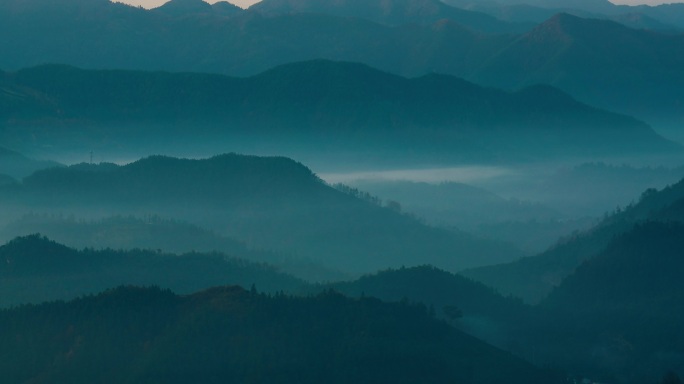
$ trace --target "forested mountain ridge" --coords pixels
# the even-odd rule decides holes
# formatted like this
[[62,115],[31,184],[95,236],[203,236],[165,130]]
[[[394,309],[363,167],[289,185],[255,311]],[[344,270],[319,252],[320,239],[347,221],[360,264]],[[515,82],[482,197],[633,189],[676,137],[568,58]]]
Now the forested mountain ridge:
[[189,222],[243,242],[255,249],[285,252],[346,273],[361,273],[394,266],[423,264],[428,262],[454,271],[469,266],[490,264],[519,257],[522,253],[504,244],[477,239],[467,233],[442,230],[424,225],[414,218],[337,190],[327,185],[307,168],[288,158],[247,156],[229,154],[201,160],[182,159],[159,156],[146,158],[124,166],[109,164],[82,164],[36,172],[17,186],[0,190],[0,204],[27,212],[70,213],[77,217],[94,218],[116,215],[134,215],[155,214]]
[[[669,371],[684,374],[684,334],[680,326],[684,320],[684,291],[679,289],[684,268],[684,224],[680,215],[679,221],[664,222],[650,221],[637,224],[631,229],[616,237],[600,252],[584,262],[543,300],[541,306],[557,312],[559,334],[568,332],[558,341],[568,347],[565,352],[569,356],[573,356],[574,364],[584,372],[599,371],[612,375],[621,382],[640,382],[647,377],[655,378]],[[603,350],[599,356],[591,356],[589,350]]]
[[600,253],[616,236],[629,231],[636,225],[646,221],[669,222],[684,222],[684,180],[660,190],[650,189],[644,192],[637,203],[611,213],[594,227],[558,243],[557,245],[538,255],[524,258],[511,263],[474,269],[462,272],[467,276],[504,292],[523,298],[531,302],[539,302],[577,268],[583,262]]
[[59,302],[0,311],[0,362],[5,380],[16,382],[38,379],[47,382],[67,380],[73,383],[165,382],[170,383],[204,382],[305,383],[447,382],[496,383],[503,381],[514,383],[561,383],[562,379],[462,333],[431,317],[424,306],[401,304],[386,304],[371,298],[353,300],[332,292],[308,298],[295,298],[278,295],[274,297],[247,291],[238,287],[219,287],[187,296],[177,296],[168,291],[152,288],[123,287],[65,303]]
[[0,286],[3,292],[0,304],[3,308],[31,303],[35,304],[55,300],[69,300],[88,294],[93,294],[119,285],[162,286],[180,294],[187,294],[216,285],[233,284],[249,287],[253,285],[266,292],[287,291],[299,291],[306,283],[265,264],[260,264],[218,253],[205,253],[189,252],[180,255],[164,253],[159,250],[140,250],[84,249],[79,251],[57,243],[39,235],[30,235],[16,238],[0,247]]
[[113,146],[166,145],[164,137],[207,145],[201,138],[210,137],[215,146],[243,141],[258,145],[273,145],[278,152],[293,150],[355,152],[362,158],[370,156],[395,158],[409,147],[416,158],[431,160],[490,160],[498,158],[529,159],[597,154],[604,156],[632,154],[677,153],[682,148],[658,135],[646,124],[633,118],[597,109],[581,103],[559,90],[548,86],[532,86],[513,93],[485,88],[455,77],[434,74],[408,79],[371,68],[363,64],[315,60],[280,66],[252,77],[238,78],[204,74],[127,71],[88,71],[66,66],[50,65],[22,70],[5,76],[6,87],[19,94],[26,108],[7,111],[4,117],[6,140],[17,143],[32,142],[34,146],[52,138],[55,126],[74,139],[63,146],[95,146],[104,150]]

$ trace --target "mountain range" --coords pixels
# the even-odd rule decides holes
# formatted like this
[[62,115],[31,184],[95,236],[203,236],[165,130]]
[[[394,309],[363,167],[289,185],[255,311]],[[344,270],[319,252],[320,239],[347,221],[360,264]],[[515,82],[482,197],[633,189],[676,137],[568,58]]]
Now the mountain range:
[[369,20],[380,24],[394,26],[409,24],[417,24],[430,25],[442,20],[448,20],[475,31],[490,33],[519,32],[529,28],[529,24],[505,22],[486,14],[463,9],[450,6],[440,0],[397,0],[393,1],[371,0],[340,0],[333,2],[324,2],[312,0],[266,0],[257,3],[249,7],[249,11],[256,12],[267,15],[279,15],[299,13],[316,13]]
[[463,232],[442,230],[424,225],[414,218],[330,187],[304,166],[288,158],[247,156],[228,154],[207,159],[195,160],[158,156],[150,157],[122,166],[111,164],[81,164],[63,168],[53,168],[36,172],[19,184],[0,189],[0,205],[16,211],[71,215],[86,219],[122,215],[155,215],[185,221],[245,243],[248,247],[260,250],[283,252],[344,273],[358,274],[392,266],[411,265],[428,262],[451,270],[512,260],[520,256],[521,252],[506,244],[478,239]]
[[[611,156],[678,153],[681,148],[657,135],[648,125],[633,118],[594,108],[579,102],[554,87],[536,85],[512,93],[482,87],[455,77],[434,74],[408,79],[354,63],[315,60],[281,66],[252,77],[240,78],[204,74],[125,71],[94,71],[54,65],[35,67],[4,75],[2,85],[13,96],[3,101],[5,113],[1,115],[7,141],[16,145],[31,145],[32,150],[48,145],[71,149],[94,147],[99,151],[123,150],[141,145],[148,152],[171,149],[173,141],[200,146],[251,148],[298,154],[322,152],[329,156],[345,152],[379,161],[452,161],[457,160],[490,161],[498,159],[528,160],[587,155]],[[54,138],[55,129],[61,134]]]
[[491,384],[503,381],[514,383],[560,383],[565,381],[559,375],[540,369],[454,329],[430,316],[425,306],[398,303],[388,304],[375,299],[349,299],[333,291],[307,298],[263,295],[236,287],[219,287],[185,296],[179,296],[158,288],[121,287],[66,303],[58,302],[0,311],[0,368],[9,382],[57,382],[66,379],[73,383],[147,383],[151,382],[184,383],[195,381],[206,383],[237,382],[268,383],[292,383],[461,382]]
[[[540,82],[558,86],[579,100],[604,108],[632,114],[667,128],[681,123],[682,79],[680,68],[683,64],[682,34],[632,29],[606,19],[587,19],[567,14],[556,14],[538,25],[516,33],[495,34],[473,31],[454,19],[444,18],[440,10],[446,5],[425,0],[397,3],[388,10],[381,7],[382,2],[343,2],[316,13],[316,2],[269,0],[230,17],[216,13],[191,13],[183,17],[166,14],[163,9],[183,8],[183,0],[149,11],[103,0],[89,2],[70,0],[51,1],[5,1],[0,7],[0,32],[13,38],[0,42],[0,50],[14,53],[0,58],[0,69],[13,70],[46,63],[59,63],[88,68],[102,68],[210,72],[237,76],[252,75],[281,64],[314,59],[355,61],[405,76],[418,76],[433,72],[454,75],[486,85],[514,89]],[[396,26],[381,23],[383,17],[395,18],[402,14],[406,22]],[[660,15],[675,15],[680,7],[656,7]],[[425,13],[437,15],[438,21],[428,24],[419,22]],[[258,9],[292,9],[274,14],[258,12]],[[79,40],[79,47],[58,42]],[[466,12],[449,6],[449,12]]]

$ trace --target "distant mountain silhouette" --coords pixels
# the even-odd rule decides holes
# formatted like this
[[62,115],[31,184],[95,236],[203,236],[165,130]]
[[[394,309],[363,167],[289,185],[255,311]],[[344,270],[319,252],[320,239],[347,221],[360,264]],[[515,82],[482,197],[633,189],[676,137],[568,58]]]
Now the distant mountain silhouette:
[[[437,159],[545,158],[593,154],[622,156],[631,153],[659,153],[677,151],[681,148],[656,135],[646,124],[631,118],[590,107],[549,86],[533,86],[512,93],[481,87],[458,78],[434,74],[408,79],[354,63],[316,60],[280,66],[255,76],[242,79],[202,74],[123,71],[87,71],[64,66],[44,66],[23,70],[9,76],[7,82],[17,89],[23,89],[23,97],[37,106],[44,100],[52,100],[52,111],[36,112],[33,120],[67,121],[83,140],[82,145],[138,145],[141,140],[133,141],[128,136],[159,142],[172,133],[191,142],[201,132],[212,137],[211,142],[245,140],[259,143],[274,142],[280,152],[289,147],[308,147],[309,151],[346,151],[372,154],[390,159],[411,150],[416,156]],[[32,135],[32,140],[52,134],[51,125],[23,123],[35,127],[18,131],[16,135]],[[101,127],[93,131],[93,123]]]
[[529,28],[529,25],[507,23],[485,14],[452,7],[438,0],[396,0],[392,1],[370,0],[344,0],[332,2],[324,2],[313,0],[262,0],[249,8],[248,10],[271,15],[278,15],[296,13],[316,13],[327,14],[336,16],[360,18],[388,25],[398,25],[415,23],[420,24],[432,24],[441,20],[450,20],[473,30],[487,32],[503,32],[522,31]]
[[232,382],[270,383],[288,383],[469,382],[475,384],[504,382],[515,383],[562,383],[563,379],[456,330],[430,317],[424,305],[388,304],[375,299],[349,299],[333,291],[307,298],[263,295],[236,287],[219,287],[186,296],[178,296],[158,288],[119,287],[100,294],[72,301],[25,307],[0,312],[0,368],[8,382],[22,382],[38,378],[47,382],[93,383],[148,382],[185,383],[192,381],[207,383]]
[[684,5],[680,3],[654,5],[640,5],[636,6],[618,5],[605,0],[598,1],[590,0],[581,1],[565,0],[556,1],[530,0],[523,1],[519,0],[500,0],[484,3],[473,0],[445,0],[444,2],[453,6],[490,14],[502,20],[515,21],[541,21],[551,16],[551,13],[565,12],[582,17],[587,17],[611,19],[635,28],[670,30],[684,28]]
[[230,283],[249,287],[253,284],[263,291],[274,292],[283,290],[296,291],[305,286],[304,282],[264,264],[259,264],[218,253],[198,253],[170,254],[155,250],[140,250],[116,251],[109,249],[96,251],[91,248],[77,251],[35,234],[16,238],[0,247],[0,274],[1,278],[0,285],[4,293],[0,301],[0,308],[31,303],[35,304],[51,300],[65,300],[99,292],[105,289],[124,284],[134,284],[146,286],[159,285],[179,293],[187,294],[216,285]]
[[211,5],[201,0],[171,0],[161,6],[153,9],[156,11],[175,16],[184,16],[194,14],[209,14],[213,13],[215,8]]
[[[678,69],[684,65],[681,52],[683,35],[630,29],[615,22],[583,19],[568,15],[557,15],[523,35],[478,33],[444,16],[442,8],[461,14],[465,11],[427,0],[383,3],[391,5],[386,15],[377,1],[364,2],[363,10],[346,0],[338,8],[348,13],[378,19],[386,17],[418,21],[394,27],[361,18],[309,12],[282,13],[272,16],[251,10],[228,17],[218,12],[173,16],[158,10],[146,10],[100,0],[88,3],[76,0],[38,1],[9,0],[0,5],[0,22],[5,33],[16,37],[0,42],[0,50],[14,53],[0,58],[0,68],[11,70],[47,63],[62,63],[87,68],[113,68],[224,73],[235,76],[252,75],[281,64],[318,58],[361,62],[406,76],[417,76],[432,72],[451,74],[484,84],[512,89],[542,82],[557,86],[582,101],[654,121],[659,120],[681,125],[682,74]],[[617,15],[632,11],[672,25],[676,18],[684,19],[683,7],[676,5],[665,7],[641,7],[619,11]],[[322,2],[273,2],[272,7],[315,9]],[[419,21],[424,14],[439,21],[427,25]],[[489,19],[493,17],[471,12]]]
[[[654,117],[666,113],[674,114],[676,104],[682,97],[681,91],[684,79],[680,70],[684,35],[667,35],[631,29],[611,21],[584,19],[566,14],[559,14],[522,36],[507,48],[491,58],[487,64],[480,68],[474,79],[485,84],[515,88],[538,83],[544,83],[556,86],[582,100],[601,107],[610,106],[622,111],[630,111],[638,116]],[[653,60],[657,57],[657,65]],[[656,83],[661,86],[652,87]]]
[[256,249],[280,251],[347,273],[361,273],[394,266],[423,264],[427,262],[452,270],[510,260],[521,256],[518,251],[499,243],[477,239],[464,233],[437,229],[422,224],[414,218],[336,190],[319,179],[307,168],[289,159],[246,156],[231,154],[204,160],[179,159],[159,156],[146,158],[125,166],[85,164],[37,172],[26,178],[20,188],[7,188],[0,191],[0,202],[17,210],[24,209],[28,212],[69,212],[78,216],[99,212],[104,215],[155,214],[189,222],[241,241]]
[[227,16],[231,16],[239,14],[243,11],[243,9],[229,2],[225,1],[220,1],[213,4],[212,3],[212,7],[215,13]]
[[230,17],[238,15],[245,10],[226,1],[220,1],[213,4],[209,4],[201,0],[171,0],[152,10],[153,12],[164,13],[162,14],[176,18],[189,17],[196,17],[200,16],[204,17],[217,15]]

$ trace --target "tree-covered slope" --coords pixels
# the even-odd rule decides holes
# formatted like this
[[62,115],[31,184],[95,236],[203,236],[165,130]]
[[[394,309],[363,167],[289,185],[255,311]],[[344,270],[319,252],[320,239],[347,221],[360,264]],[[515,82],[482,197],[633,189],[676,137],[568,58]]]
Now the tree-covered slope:
[[251,262],[220,253],[204,253],[190,252],[177,255],[154,250],[135,249],[126,251],[109,249],[97,250],[87,248],[79,251],[54,242],[37,234],[16,238],[0,247],[0,286],[3,292],[0,305],[4,307],[55,300],[66,300],[121,285],[128,284],[148,286],[159,285],[179,293],[189,293],[216,285],[233,284],[249,287],[254,285],[267,292],[299,290],[306,283],[267,265]]
[[[584,262],[542,301],[543,307],[556,311],[558,320],[557,327],[569,333],[565,337],[573,340],[566,352],[578,367],[584,367],[585,371],[593,370],[607,372],[625,382],[642,382],[647,378],[654,380],[669,370],[683,374],[684,354],[684,333],[681,328],[684,317],[684,292],[681,288],[681,277],[684,270],[684,225],[681,221],[672,223],[646,222],[617,237],[602,251],[594,257]],[[601,351],[593,356],[591,351]]]
[[591,258],[600,253],[617,235],[630,231],[636,224],[646,221],[671,222],[684,222],[684,180],[658,191],[654,189],[645,191],[637,203],[612,213],[591,229],[565,239],[541,254],[525,258],[509,263],[463,271],[465,275],[499,290],[525,299],[530,302],[538,302],[575,270],[582,262]]
[[128,287],[115,289],[69,302],[17,308],[0,312],[0,359],[4,378],[10,382],[34,382],[111,383],[187,382],[318,383],[371,383],[384,382],[417,383],[467,382],[476,383],[553,383],[561,380],[514,357],[455,330],[429,316],[425,307],[401,304],[384,304],[375,299],[352,300],[332,292],[309,298],[271,297],[234,287],[215,288],[187,296],[177,296],[161,289]]
[[462,232],[448,231],[426,226],[414,218],[339,191],[327,185],[307,168],[287,158],[246,156],[230,154],[199,160],[182,159],[158,156],[146,158],[124,166],[109,164],[85,164],[37,172],[26,178],[20,186],[2,189],[0,201],[6,206],[31,212],[72,213],[77,217],[154,214],[186,221],[240,241],[255,249],[280,251],[347,273],[371,272],[382,268],[429,263],[452,270],[478,265],[485,265],[516,258],[521,253],[503,244],[479,239]]
[[104,217],[99,220],[78,218],[74,215],[54,214],[41,214],[29,213],[11,221],[0,229],[0,242],[10,241],[16,237],[39,233],[61,244],[78,249],[86,248],[97,249],[150,249],[179,254],[191,252],[209,253],[218,252],[249,261],[269,264],[281,271],[308,281],[330,281],[348,278],[346,274],[325,267],[313,261],[282,252],[274,252],[247,246],[244,242],[222,235],[215,231],[183,221],[151,215],[140,217],[132,216],[116,216]]

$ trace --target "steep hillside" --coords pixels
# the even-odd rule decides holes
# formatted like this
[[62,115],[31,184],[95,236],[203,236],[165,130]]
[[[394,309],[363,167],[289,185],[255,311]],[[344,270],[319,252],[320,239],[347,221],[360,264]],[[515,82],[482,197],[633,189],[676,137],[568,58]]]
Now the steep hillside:
[[[626,382],[638,382],[644,377],[656,378],[668,371],[681,372],[684,361],[684,334],[680,326],[684,320],[684,294],[679,288],[684,267],[684,258],[681,251],[684,246],[684,226],[681,221],[670,223],[648,222],[636,225],[633,229],[617,237],[599,254],[583,263],[555,289],[541,304],[560,313],[558,326],[570,330],[568,337],[573,339],[573,346],[565,350],[568,355],[575,355],[577,365],[608,370],[614,375]],[[603,356],[590,357],[589,350],[603,350]]]
[[415,267],[381,271],[375,274],[364,276],[354,281],[329,284],[321,287],[326,288],[331,287],[335,290],[354,297],[376,297],[389,302],[405,301],[425,303],[439,318],[445,319],[456,328],[499,347],[519,353],[521,349],[512,347],[521,342],[521,336],[527,333],[529,324],[536,323],[539,314],[531,307],[524,305],[520,300],[509,297],[505,298],[486,286],[463,277],[429,266]]
[[568,276],[583,262],[602,252],[615,236],[630,231],[636,224],[646,221],[675,222],[684,222],[684,180],[658,191],[654,189],[645,191],[637,203],[614,212],[593,228],[563,241],[539,255],[524,258],[511,263],[463,271],[464,275],[493,287],[502,292],[512,294],[531,302],[539,302]]

